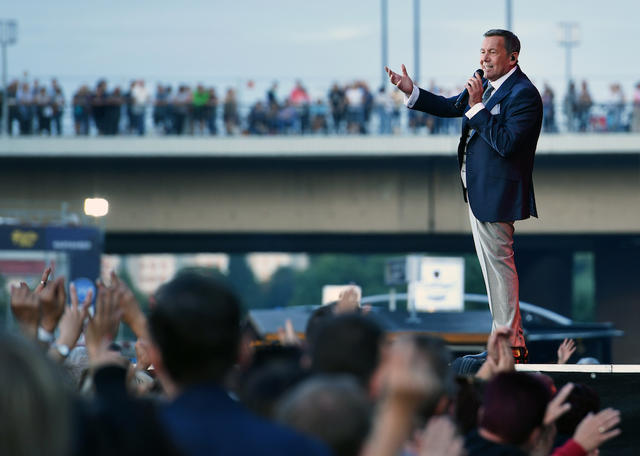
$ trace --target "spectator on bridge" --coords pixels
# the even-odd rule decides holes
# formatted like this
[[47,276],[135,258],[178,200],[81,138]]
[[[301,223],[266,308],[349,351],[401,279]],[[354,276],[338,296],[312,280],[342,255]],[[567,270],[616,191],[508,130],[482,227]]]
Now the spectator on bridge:
[[145,81],[142,79],[133,82],[131,90],[131,118],[132,132],[141,136],[145,134],[145,116],[147,105],[149,104],[151,97],[145,85]]
[[386,84],[385,86],[381,86],[375,99],[375,106],[379,124],[378,133],[381,135],[387,135],[392,133],[391,123],[392,119],[391,119],[393,108],[393,100],[388,92],[386,92]]
[[577,131],[578,127],[578,99],[574,82],[570,80],[565,96],[563,104],[564,108],[564,113],[566,117],[567,123],[567,131],[572,132]]
[[107,82],[104,80],[100,80],[97,85],[95,92],[91,96],[91,112],[95,126],[97,129],[99,135],[106,135],[108,130],[107,125],[107,110],[108,110],[106,102],[108,97],[107,88]]
[[203,135],[205,130],[205,125],[207,121],[207,104],[209,100],[209,92],[202,84],[198,84],[192,95],[193,130],[195,134]]
[[79,136],[85,136],[89,134],[89,128],[91,96],[90,91],[87,85],[82,85],[74,94],[72,100],[72,105],[75,134]]
[[235,90],[231,88],[229,88],[226,93],[223,106],[223,120],[225,127],[225,132],[228,136],[236,134],[240,125],[239,110]]
[[64,112],[65,102],[64,94],[62,88],[58,83],[57,79],[53,78],[51,82],[50,94],[52,98],[52,105],[53,111],[52,122],[58,136],[61,136],[63,132],[62,117]]
[[354,82],[346,89],[345,94],[347,113],[347,131],[352,134],[362,134],[365,130],[364,124],[365,122],[365,93],[364,89],[359,82]]
[[401,129],[401,113],[404,106],[404,94],[398,89],[394,88],[391,93],[391,96],[393,100],[392,119],[392,134],[399,134]]
[[299,112],[289,99],[287,99],[282,107],[278,110],[277,119],[277,130],[278,134],[294,134],[300,132],[300,123]]
[[271,86],[267,92],[266,97],[267,108],[273,104],[278,104],[277,95],[278,83],[277,81],[273,81]]
[[607,119],[608,131],[618,132],[624,130],[623,114],[625,107],[625,98],[620,83],[615,83],[610,85],[610,90],[609,99],[607,105]]
[[47,135],[51,135],[51,120],[53,116],[53,101],[50,94],[45,87],[40,87],[37,94],[34,97],[34,103],[36,110],[36,115],[38,123],[38,127],[37,134],[42,135],[45,131]]
[[295,107],[299,123],[296,133],[301,134],[307,134],[310,130],[310,98],[306,89],[302,84],[301,81],[297,81],[289,96],[289,99],[291,106]]
[[264,135],[268,134],[268,123],[267,112],[263,102],[258,100],[251,109],[247,120],[248,124],[248,133],[254,135]]
[[331,112],[333,125],[333,131],[335,134],[339,134],[343,133],[344,128],[343,124],[345,119],[347,103],[344,90],[335,82],[328,94],[328,100]]
[[120,133],[120,124],[122,108],[125,103],[125,99],[121,92],[121,88],[118,86],[108,95],[105,101],[105,135],[116,135]]
[[14,123],[18,123],[18,129],[20,124],[20,119],[19,110],[17,102],[17,95],[19,84],[18,80],[14,80],[7,86],[6,96],[8,108],[8,134],[9,136],[13,135],[13,127]]
[[159,82],[156,87],[156,92],[154,96],[153,102],[152,119],[154,127],[156,133],[170,133],[170,126],[168,116],[168,110],[170,91],[170,86],[166,87]]
[[361,128],[360,134],[368,134],[369,128],[369,124],[373,110],[374,106],[374,97],[365,81],[361,81],[360,84],[363,92],[364,110],[364,122]]
[[298,80],[296,83],[289,96],[289,99],[293,105],[299,108],[300,107],[310,102],[310,98],[305,88],[302,84],[302,82]]
[[208,99],[205,108],[205,114],[207,125],[208,130],[210,135],[217,135],[218,131],[217,124],[218,98],[214,87],[208,89]]
[[310,106],[311,128],[311,132],[315,134],[320,133],[328,134],[329,130],[328,124],[329,108],[325,103],[323,99],[319,98],[315,103]]
[[176,94],[171,101],[171,112],[173,113],[172,124],[172,133],[178,135],[184,134],[188,126],[190,111],[192,96],[190,88],[186,85],[180,85],[180,86]]
[[28,135],[32,134],[33,128],[33,118],[34,98],[28,83],[24,82],[19,87],[16,94],[16,101],[18,109],[19,124],[20,135]]
[[576,113],[578,121],[578,130],[581,132],[585,132],[590,128],[591,112],[591,108],[593,104],[593,101],[588,88],[587,81],[583,79],[581,87],[581,91],[578,97],[576,107]]
[[555,108],[555,100],[554,93],[550,86],[545,82],[542,95],[543,111],[543,131],[546,133],[556,133]]
[[631,131],[634,132],[640,132],[640,82],[638,82],[634,88],[633,97],[632,116],[632,120]]

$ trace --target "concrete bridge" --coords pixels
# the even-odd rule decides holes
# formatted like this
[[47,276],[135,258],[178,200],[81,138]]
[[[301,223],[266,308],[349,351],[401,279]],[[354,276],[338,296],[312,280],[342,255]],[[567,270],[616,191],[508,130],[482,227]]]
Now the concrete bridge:
[[[70,210],[81,212],[84,197],[100,196],[110,200],[110,214],[103,220],[109,253],[216,251],[472,252],[473,248],[455,160],[457,137],[310,137],[172,138],[17,138],[0,140],[0,193],[3,207],[58,209],[60,201],[68,201]],[[640,362],[629,341],[640,332],[640,280],[640,135],[623,134],[542,135],[537,152],[534,180],[540,218],[516,224],[516,253],[521,279],[521,298],[571,316],[572,278],[575,252],[589,252],[594,255],[598,320],[610,320],[627,332],[628,344],[624,340],[614,352],[617,362]]]

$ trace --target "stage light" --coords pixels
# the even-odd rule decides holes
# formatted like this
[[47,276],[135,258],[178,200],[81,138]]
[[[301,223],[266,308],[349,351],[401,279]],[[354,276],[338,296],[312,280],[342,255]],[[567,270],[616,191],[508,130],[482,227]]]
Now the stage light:
[[102,217],[108,214],[109,208],[109,203],[106,199],[102,198],[86,198],[84,204],[84,211],[86,215],[96,217]]

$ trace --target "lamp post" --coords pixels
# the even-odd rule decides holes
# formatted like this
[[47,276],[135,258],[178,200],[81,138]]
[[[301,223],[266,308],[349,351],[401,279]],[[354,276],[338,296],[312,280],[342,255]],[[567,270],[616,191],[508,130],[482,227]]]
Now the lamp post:
[[381,46],[382,72],[381,87],[385,86],[387,82],[387,75],[384,67],[389,65],[388,56],[388,0],[381,0]]
[[414,28],[414,81],[418,83],[420,82],[420,0],[414,0],[413,6]]
[[7,46],[16,43],[17,39],[17,24],[15,20],[0,20],[0,44],[2,48],[2,85],[3,89],[2,104],[2,124],[0,127],[0,132],[4,134],[8,134],[10,128],[8,116],[7,91],[8,90],[7,79],[8,66],[7,59]]
[[567,86],[568,87],[571,81],[571,52],[572,48],[578,45],[580,41],[580,31],[578,23],[572,22],[563,22],[558,24],[558,43],[566,49],[565,58],[565,67]]

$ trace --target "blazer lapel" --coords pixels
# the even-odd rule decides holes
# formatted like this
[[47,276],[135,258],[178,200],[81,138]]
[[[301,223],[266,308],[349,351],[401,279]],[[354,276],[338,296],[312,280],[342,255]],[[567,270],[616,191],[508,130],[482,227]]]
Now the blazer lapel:
[[515,72],[511,75],[489,99],[485,105],[485,108],[489,111],[491,111],[495,105],[499,103],[508,94],[515,83],[520,77],[522,73],[519,67],[518,67]]

